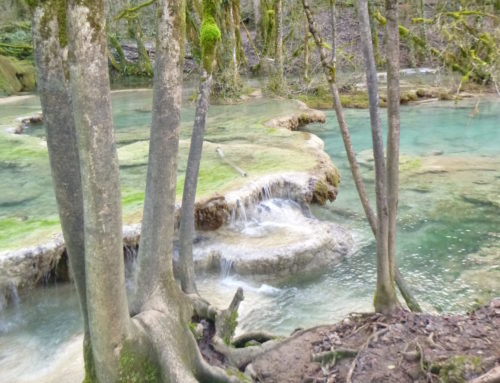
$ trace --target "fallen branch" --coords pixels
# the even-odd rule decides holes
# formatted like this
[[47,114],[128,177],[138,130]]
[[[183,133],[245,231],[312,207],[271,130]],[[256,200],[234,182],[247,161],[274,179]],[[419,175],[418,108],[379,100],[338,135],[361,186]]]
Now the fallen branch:
[[225,157],[220,147],[216,147],[218,148],[216,150],[220,158],[226,163],[235,169],[241,176],[246,177],[247,175],[247,173]]

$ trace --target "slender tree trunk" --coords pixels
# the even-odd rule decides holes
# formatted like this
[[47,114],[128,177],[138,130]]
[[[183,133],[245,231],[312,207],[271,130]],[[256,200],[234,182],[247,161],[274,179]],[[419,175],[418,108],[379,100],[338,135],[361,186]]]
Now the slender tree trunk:
[[35,7],[32,13],[32,24],[35,59],[37,70],[37,81],[43,112],[52,177],[60,219],[71,271],[76,287],[82,315],[84,328],[84,355],[85,369],[88,379],[95,379],[90,339],[87,306],[85,274],[85,258],[83,208],[83,199],[78,152],[70,90],[69,92],[68,64],[65,60],[66,38],[60,38],[59,31],[62,27],[61,37],[65,35],[66,25],[59,25],[58,12],[66,13],[65,4],[54,1],[48,1]]
[[[145,200],[138,259],[138,269],[136,274],[137,304],[144,305],[156,294],[159,286],[163,286],[166,281],[171,282],[173,275],[172,257],[173,251],[172,241],[175,221],[175,203],[177,172],[177,157],[179,141],[182,93],[182,72],[184,57],[184,19],[185,15],[184,2],[180,0],[171,1],[161,0],[158,4],[153,97],[153,108]],[[134,311],[141,308],[134,305]],[[182,11],[182,15],[175,14]]]
[[[370,203],[357,161],[350,137],[347,125],[344,117],[343,110],[335,81],[336,67],[328,62],[327,55],[325,51],[323,43],[315,25],[313,16],[307,0],[303,0],[302,2],[309,25],[309,29],[312,35],[320,54],[321,62],[326,76],[329,83],[335,109],[339,126],[353,177],[359,197],[369,224],[375,236],[377,232],[377,219],[370,206]],[[396,267],[396,281],[400,290],[410,309],[415,310],[418,306],[398,269]]]
[[261,23],[261,6],[260,1],[262,0],[252,0],[253,10],[254,16],[255,36],[255,40],[257,45],[261,43],[262,42]]
[[282,0],[275,0],[274,8],[275,18],[276,33],[275,38],[275,70],[280,91],[284,88],[284,76],[283,53],[283,30],[282,15],[283,17],[282,8]]
[[241,19],[240,8],[241,8],[240,4],[240,0],[232,0],[232,10],[234,27],[236,55],[238,66],[242,64],[247,66],[247,61],[245,53],[243,47],[241,37],[241,30],[240,26],[242,22]]
[[193,257],[193,240],[195,228],[194,219],[194,206],[196,194],[198,177],[203,145],[203,141],[206,123],[206,117],[208,110],[212,76],[203,69],[199,90],[193,130],[185,178],[182,205],[179,239],[180,244],[179,255],[181,270],[181,286],[183,291],[188,294],[197,293],[194,270]]
[[391,273],[394,274],[396,231],[396,222],[398,202],[399,172],[399,158],[400,124],[399,63],[399,42],[397,1],[391,0],[386,0],[385,4],[386,8],[387,69],[387,106],[388,124],[387,147],[387,182],[388,204],[389,230],[389,259],[391,267]]
[[334,108],[336,113],[337,119],[343,140],[350,167],[358,194],[372,231],[375,233],[377,229],[377,223],[375,215],[371,208],[367,192],[361,174],[360,168],[357,162],[355,152],[353,148],[347,124],[344,115],[336,82],[336,67],[328,60],[322,39],[317,30],[314,20],[312,12],[309,5],[308,0],[302,0],[303,5],[309,25],[309,29],[319,52],[321,61],[332,95]]
[[399,41],[398,8],[397,0],[386,0],[385,4],[386,10],[386,39],[387,61],[387,104],[388,124],[387,147],[387,185],[388,217],[388,249],[390,270],[409,308],[413,311],[421,312],[422,311],[418,303],[409,290],[396,265],[395,255],[396,251],[396,235],[399,181],[400,113],[399,59]]
[[103,382],[113,382],[118,380],[119,348],[122,342],[130,333],[130,324],[127,300],[125,292],[121,206],[118,159],[114,140],[108,72],[104,1],[98,0],[83,2],[76,0],[69,0],[67,16],[69,50],[70,54],[70,72],[73,107],[78,141],[84,205],[85,265],[87,303],[91,342],[98,379]]
[[330,19],[332,31],[331,37],[332,51],[331,57],[332,63],[336,64],[336,59],[337,61],[336,54],[336,0],[330,0]]
[[310,37],[308,23],[306,15],[304,18],[304,80],[309,83],[310,58],[309,39]]
[[363,51],[365,59],[367,83],[370,105],[370,116],[375,167],[376,198],[377,214],[376,246],[377,250],[377,287],[374,302],[376,311],[386,314],[393,312],[398,306],[397,298],[391,270],[391,264],[389,259],[388,238],[389,225],[387,199],[387,177],[385,165],[383,142],[379,108],[378,85],[375,60],[371,40],[370,23],[367,0],[358,0],[358,13]]

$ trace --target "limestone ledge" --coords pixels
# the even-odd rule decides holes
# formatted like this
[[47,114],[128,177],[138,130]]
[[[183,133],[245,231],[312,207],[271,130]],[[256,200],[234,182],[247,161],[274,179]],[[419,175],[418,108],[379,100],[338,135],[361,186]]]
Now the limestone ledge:
[[[339,180],[338,172],[328,155],[323,151],[324,145],[321,139],[311,133],[306,143],[306,149],[314,155],[317,161],[317,166],[309,172],[292,172],[266,175],[250,182],[238,190],[231,191],[223,195],[215,194],[209,198],[198,201],[195,206],[195,222],[197,230],[206,231],[215,230],[228,223],[231,217],[238,214],[239,207],[243,206],[247,208],[264,199],[273,197],[291,199],[304,206],[311,203],[325,204],[327,200],[333,201],[336,197]],[[67,280],[71,279],[67,268],[65,243],[60,233],[50,241],[44,244],[18,250],[0,252],[0,311],[10,300],[15,299],[18,289],[36,286],[49,278],[53,278],[57,280]],[[139,243],[141,224],[128,225],[123,227],[124,247],[137,247]],[[180,205],[176,205],[176,228],[179,223]],[[297,116],[293,115],[288,117],[294,127]],[[322,251],[317,250],[318,258]],[[242,272],[245,267],[241,266]]]

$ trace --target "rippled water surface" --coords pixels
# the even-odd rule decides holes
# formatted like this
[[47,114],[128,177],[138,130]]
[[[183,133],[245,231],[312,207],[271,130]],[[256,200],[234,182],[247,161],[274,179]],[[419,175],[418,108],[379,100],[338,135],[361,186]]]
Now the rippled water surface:
[[[471,118],[475,101],[463,101],[457,104],[445,102],[403,107],[401,141],[402,165],[398,241],[398,261],[414,292],[427,310],[453,312],[467,310],[476,299],[481,301],[500,294],[500,197],[500,101],[481,101],[478,114]],[[308,130],[324,139],[326,150],[340,169],[342,180],[337,201],[323,208],[313,207],[312,212],[318,218],[339,223],[351,230],[357,249],[354,254],[320,276],[295,278],[277,283],[271,279],[262,283],[232,275],[203,275],[198,280],[200,292],[217,304],[227,305],[237,286],[244,286],[246,299],[241,306],[238,331],[264,329],[285,335],[294,329],[339,320],[349,312],[370,310],[375,283],[374,244],[357,199],[333,112],[327,112],[327,124],[310,126]],[[52,286],[20,297],[19,302],[0,313],[0,371],[27,376],[49,364],[55,351],[64,348],[79,331],[81,325],[74,292],[71,286]],[[150,102],[141,92],[114,95],[114,104],[118,140],[123,144],[132,139],[146,139]],[[373,190],[371,157],[366,151],[371,145],[367,111],[349,110],[346,114],[355,148],[358,153],[368,188]],[[282,113],[290,105],[262,102],[248,106],[228,106],[213,109],[214,117],[224,121],[273,114],[267,107]],[[18,105],[0,106],[4,126],[11,117],[30,113],[39,107],[35,99]],[[273,216],[271,229],[286,230],[286,220],[298,213],[288,209],[282,221]],[[240,229],[261,235],[266,220],[259,225],[240,225]],[[13,169],[0,169],[2,184],[16,182],[11,180]],[[144,176],[137,168],[134,174],[124,174],[124,179]],[[193,118],[193,110],[188,108],[183,117],[185,122]],[[13,206],[1,206],[0,214],[12,213]],[[37,188],[41,195],[51,195],[45,189],[49,184]],[[48,203],[45,208],[53,215],[54,203]],[[26,210],[40,203],[27,201]],[[41,131],[33,135],[43,136]]]

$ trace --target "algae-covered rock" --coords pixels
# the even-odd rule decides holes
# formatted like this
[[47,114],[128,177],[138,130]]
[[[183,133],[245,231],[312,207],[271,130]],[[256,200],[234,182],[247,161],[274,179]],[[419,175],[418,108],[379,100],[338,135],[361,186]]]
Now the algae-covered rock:
[[10,95],[22,91],[30,91],[35,89],[35,70],[32,64],[27,61],[21,61],[12,57],[0,56],[0,94]]

